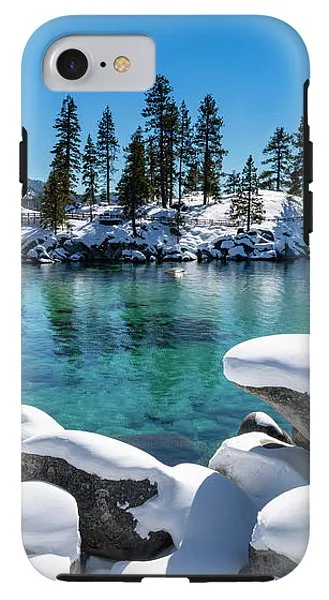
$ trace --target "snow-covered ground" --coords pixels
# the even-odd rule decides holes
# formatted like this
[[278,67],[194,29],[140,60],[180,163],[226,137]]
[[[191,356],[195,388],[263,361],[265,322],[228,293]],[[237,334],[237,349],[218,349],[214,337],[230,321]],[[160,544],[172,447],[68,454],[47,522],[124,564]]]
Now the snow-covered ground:
[[[262,224],[253,226],[250,232],[238,233],[238,228],[231,219],[232,209],[232,197],[226,195],[220,202],[203,205],[201,193],[183,198],[184,208],[181,213],[182,221],[179,240],[177,240],[176,209],[172,208],[164,209],[156,204],[145,205],[137,221],[137,237],[133,236],[131,222],[123,219],[118,223],[106,222],[105,216],[122,214],[119,205],[93,207],[94,220],[89,224],[89,206],[83,206],[78,209],[80,216],[79,220],[72,218],[68,220],[66,232],[61,233],[50,243],[52,235],[35,226],[24,226],[22,233],[22,247],[23,255],[32,261],[46,260],[63,261],[80,261],[98,259],[131,262],[178,262],[192,260],[208,261],[216,259],[229,260],[274,260],[280,258],[297,258],[309,254],[302,237],[302,204],[300,199],[286,197],[282,192],[262,191],[261,195],[264,201],[266,217]],[[35,250],[36,245],[43,246],[45,250]]]

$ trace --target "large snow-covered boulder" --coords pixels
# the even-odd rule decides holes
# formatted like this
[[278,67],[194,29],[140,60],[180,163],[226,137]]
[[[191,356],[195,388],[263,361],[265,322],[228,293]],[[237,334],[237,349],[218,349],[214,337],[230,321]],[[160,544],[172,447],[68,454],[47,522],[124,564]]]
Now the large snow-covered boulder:
[[209,461],[209,467],[223,474],[246,491],[252,499],[258,509],[262,507],[275,497],[290,489],[309,484],[309,452],[301,448],[287,444],[260,432],[252,432],[243,434],[224,441]]
[[226,353],[223,360],[224,366],[224,373],[227,378],[249,392],[258,396],[274,408],[298,431],[309,441],[309,336],[305,334],[282,334],[251,339],[241,343],[234,347]]
[[245,433],[249,433],[255,431],[262,432],[276,439],[287,443],[292,444],[292,440],[288,433],[281,428],[269,415],[260,411],[249,413],[242,421],[239,427],[237,434],[240,435]]
[[133,509],[143,507],[150,499],[164,496],[166,490],[172,488],[172,479],[170,469],[146,453],[125,443],[98,434],[79,431],[66,431],[48,435],[37,436],[26,440],[22,445],[22,480],[41,480],[60,486],[71,494],[76,500],[78,506],[80,521],[80,529],[83,551],[93,554],[97,554],[118,560],[123,559],[146,559],[155,556],[158,551],[171,544],[172,540],[167,530],[162,530],[158,523],[154,521],[154,529],[150,526],[146,536],[141,536],[137,529],[138,522],[132,513]]
[[250,566],[253,573],[282,577],[292,571],[301,561],[306,551],[309,537],[309,486],[305,486],[292,489],[275,498],[270,502],[258,513],[257,522],[253,531],[250,546]]
[[[226,574],[237,574],[248,562],[248,548],[252,530],[256,519],[256,509],[243,490],[227,479],[219,474],[197,465],[180,465],[172,469],[180,483],[181,500],[188,495],[190,508],[186,522],[182,531],[182,537],[180,542],[176,544],[177,550],[166,556],[149,561],[128,561],[115,563],[110,574],[122,573],[127,574],[187,575]],[[179,516],[174,507],[168,502],[166,508],[166,513],[159,512],[159,519],[176,519],[176,527],[179,526]],[[155,511],[154,518],[158,517]]]
[[22,405],[21,410],[21,439],[23,441],[30,437],[38,435],[51,434],[63,431],[64,429],[56,420],[43,411],[33,406],[26,405]]
[[22,536],[24,547],[28,556],[36,568],[47,577],[54,578],[60,573],[67,572],[75,569],[80,553],[80,538],[78,526],[78,512],[76,500],[67,492],[53,485],[38,481],[29,481],[22,484]]

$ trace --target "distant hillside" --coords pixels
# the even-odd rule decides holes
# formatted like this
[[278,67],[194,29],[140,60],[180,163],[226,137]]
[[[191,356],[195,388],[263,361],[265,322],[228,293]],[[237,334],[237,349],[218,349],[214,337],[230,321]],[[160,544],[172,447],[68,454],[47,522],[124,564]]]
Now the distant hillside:
[[27,192],[22,199],[22,207],[35,210],[39,210],[40,206],[40,202],[44,189],[44,182],[40,180],[28,179],[28,187]]

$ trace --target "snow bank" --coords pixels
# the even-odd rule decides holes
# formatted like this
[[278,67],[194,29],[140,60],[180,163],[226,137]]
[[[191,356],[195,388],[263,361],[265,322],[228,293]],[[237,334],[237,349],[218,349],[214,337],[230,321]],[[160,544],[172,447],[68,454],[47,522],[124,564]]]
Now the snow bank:
[[[194,465],[180,465],[180,479],[184,481],[183,466],[185,471],[186,484],[190,481],[189,467],[195,467],[195,471],[199,471],[199,485],[195,491],[187,521],[184,535],[177,551],[169,555],[150,561],[128,561],[115,563],[112,569],[112,574],[118,573],[131,574],[166,574],[170,575],[217,574],[238,573],[248,562],[248,547],[256,513],[255,508],[249,500],[244,492],[227,479],[216,473],[211,473],[208,469]],[[197,477],[195,472],[192,477]]]
[[224,364],[224,375],[231,381],[242,386],[253,387],[283,387],[304,393],[309,391],[309,334],[282,334],[251,339],[236,345],[226,353],[223,360]]
[[21,439],[23,441],[33,436],[44,434],[53,434],[64,430],[64,428],[45,412],[35,407],[26,405],[22,405],[21,410]]
[[69,557],[65,557],[52,554],[42,554],[44,555],[33,556],[29,557],[30,562],[39,573],[49,579],[55,580],[59,574],[66,574],[70,573],[71,565],[71,561]]
[[253,531],[251,542],[251,546],[256,550],[272,550],[277,554],[285,556],[297,564],[302,560],[307,548],[309,536],[309,486],[305,486],[292,489],[275,498],[264,507],[259,513],[257,517],[257,522]]
[[[64,565],[64,561],[59,561],[57,557],[65,558],[65,565],[71,564],[78,559],[80,550],[80,537],[78,527],[78,511],[76,502],[73,497],[61,488],[46,483],[35,481],[22,483],[22,536],[25,549],[29,557],[40,557],[34,562],[35,566],[40,565],[42,569],[49,568],[49,573],[43,571],[45,575],[52,576],[54,571],[61,572]],[[39,558],[45,555],[49,558]]]
[[275,497],[290,489],[309,484],[309,452],[303,449],[277,440],[261,432],[253,432],[244,434],[225,440],[209,461],[209,467],[224,474],[248,493],[259,510],[262,507]]

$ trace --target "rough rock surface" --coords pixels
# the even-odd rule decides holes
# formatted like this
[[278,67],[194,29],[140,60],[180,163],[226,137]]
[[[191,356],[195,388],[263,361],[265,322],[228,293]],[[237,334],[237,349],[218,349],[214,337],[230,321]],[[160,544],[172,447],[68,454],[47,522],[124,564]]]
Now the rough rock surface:
[[158,552],[172,543],[170,535],[163,531],[150,532],[149,538],[141,538],[135,531],[136,522],[132,514],[126,511],[125,506],[134,507],[141,505],[157,494],[157,486],[146,479],[141,481],[125,480],[114,481],[102,479],[98,476],[74,467],[64,460],[60,458],[23,453],[22,458],[22,481],[38,480],[54,484],[69,492],[77,501],[79,516],[79,525],[81,537],[81,550],[88,553],[107,557],[116,560],[149,559],[155,556]]
[[310,397],[308,393],[303,393],[282,387],[252,387],[239,385],[242,389],[259,397],[263,400],[283,416],[285,420],[289,422],[306,440],[310,440]]
[[257,575],[265,575],[272,576],[276,578],[281,578],[288,574],[296,568],[297,564],[284,555],[281,555],[272,550],[256,550],[250,546],[249,553],[250,568],[248,572]]

